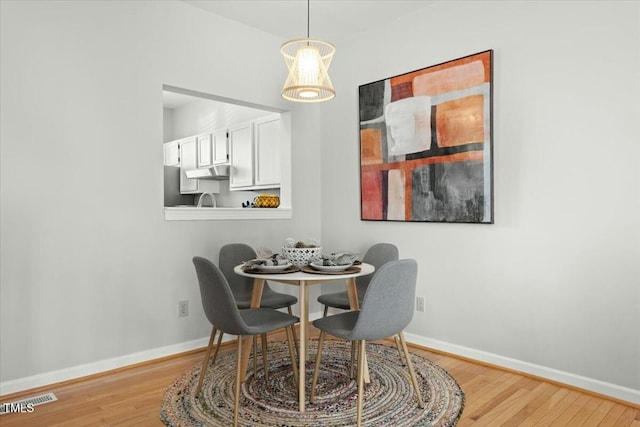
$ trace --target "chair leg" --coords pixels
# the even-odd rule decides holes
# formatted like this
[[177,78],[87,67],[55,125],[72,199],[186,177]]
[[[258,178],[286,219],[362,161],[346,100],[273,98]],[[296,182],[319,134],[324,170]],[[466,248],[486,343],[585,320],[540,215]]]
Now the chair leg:
[[[200,374],[200,376],[196,390],[196,396],[200,393],[205,375],[208,367],[208,363],[211,352],[217,331],[217,330],[214,326],[212,329],[208,346],[205,356]],[[214,358],[214,364],[215,362],[215,356]],[[220,333],[222,336],[222,331]],[[216,351],[217,354],[217,348]]]
[[217,357],[218,351],[220,348],[222,340],[224,333],[221,331],[219,331],[218,339],[212,360],[211,364],[212,366],[216,364],[215,363]]
[[353,379],[354,377],[355,356],[356,354],[356,343],[355,341],[351,341],[351,352],[350,371],[350,379]]
[[323,313],[323,317],[327,317],[328,311],[328,307],[326,304],[324,307]]
[[257,337],[255,334],[253,337],[252,353],[253,355],[253,374],[255,378],[257,375]]
[[404,355],[397,335],[393,337],[394,339],[395,344],[399,354],[400,362],[400,363],[404,365],[405,364],[404,359]]
[[364,368],[365,352],[366,340],[359,340],[358,363],[358,385],[357,408],[357,426],[361,427],[362,417],[363,396],[364,392]]
[[325,332],[325,331],[321,329],[319,337],[317,353],[312,382],[310,398],[310,402],[313,402],[315,394],[315,390],[318,378],[319,367],[320,365],[323,345]]
[[[293,336],[293,341],[296,354],[296,357],[299,357],[298,350],[298,341],[296,335],[295,329],[292,325],[292,329],[291,329]],[[291,306],[288,306],[287,308],[288,310],[288,314],[293,316]]]
[[417,381],[416,375],[410,357],[406,344],[402,330],[398,335],[400,339],[409,371],[412,383],[416,393],[420,408],[424,408],[424,404],[420,390]]
[[238,424],[239,407],[239,403],[241,383],[240,379],[241,377],[241,369],[242,349],[243,341],[241,336],[238,336],[237,353],[237,362],[235,391],[234,406],[234,422],[233,426],[236,427]]
[[294,347],[293,330],[294,328],[292,324],[290,327],[285,328],[287,336],[287,340],[292,364],[294,379],[296,386],[296,391],[300,390],[299,389],[299,385],[298,374],[297,361]]
[[263,368],[265,380],[266,383],[268,383],[268,375],[267,354],[268,349],[267,338],[267,334],[262,334],[261,337],[261,349],[263,361]]

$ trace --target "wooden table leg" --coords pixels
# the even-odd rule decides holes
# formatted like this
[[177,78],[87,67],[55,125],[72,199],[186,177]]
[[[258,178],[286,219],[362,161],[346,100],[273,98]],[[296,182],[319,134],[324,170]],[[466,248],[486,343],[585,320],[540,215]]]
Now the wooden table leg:
[[[350,306],[351,310],[359,310],[359,303],[355,278],[347,278],[346,281],[347,292]],[[364,355],[364,368],[363,375],[365,383],[370,383],[370,378],[369,374],[367,358],[366,359],[366,352]]]
[[349,302],[351,310],[359,310],[359,302],[357,294],[357,290],[355,278],[347,278],[346,281],[346,285],[348,297]]
[[299,412],[305,412],[305,393],[306,383],[305,379],[306,373],[307,343],[308,310],[308,301],[306,285],[306,281],[299,281],[299,300],[300,322],[299,345],[299,369],[298,373],[299,377]]
[[[240,369],[241,375],[240,381],[243,382],[245,381],[247,374],[247,370],[251,353],[252,341],[253,341],[251,336],[243,338],[242,357]],[[258,308],[260,305],[264,286],[265,280],[256,278],[254,280],[250,308]]]

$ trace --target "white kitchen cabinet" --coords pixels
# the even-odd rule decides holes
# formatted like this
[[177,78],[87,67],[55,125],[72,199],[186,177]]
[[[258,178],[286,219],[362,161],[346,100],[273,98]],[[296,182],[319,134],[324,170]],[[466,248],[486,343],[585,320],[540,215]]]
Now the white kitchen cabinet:
[[212,136],[209,132],[208,134],[204,134],[196,136],[197,146],[197,163],[198,167],[204,167],[212,165],[212,154],[213,150],[212,143]]
[[279,116],[271,116],[254,121],[254,130],[255,134],[254,143],[255,160],[254,169],[254,183],[257,186],[274,185],[280,185],[280,168],[281,164],[280,160],[281,156],[280,151],[279,135],[280,121]]
[[163,143],[164,157],[164,166],[180,166],[180,153],[179,140]]
[[280,188],[280,170],[281,162],[280,143],[281,123],[279,115],[273,115],[255,120],[229,129],[229,148],[231,169],[230,186],[230,191],[259,189]]
[[249,122],[229,128],[229,153],[231,169],[229,187],[232,189],[245,188],[253,185],[253,123]]
[[228,135],[228,129],[222,129],[214,132],[212,136],[212,151],[213,149],[212,158],[212,164],[220,164],[229,162]]
[[228,163],[229,159],[228,150],[228,146],[227,129],[222,129],[212,133],[197,135],[197,151],[198,167],[207,167],[212,165]]
[[185,172],[186,170],[195,169],[197,165],[196,137],[190,137],[192,138],[187,138],[181,141],[180,148],[180,156],[181,160],[180,169],[180,190],[181,194],[195,193],[198,189],[197,180],[187,178]]
[[180,140],[180,194],[192,194],[208,192],[217,193],[220,191],[220,185],[218,181],[207,180],[203,179],[196,179],[186,178],[185,171],[198,168],[198,138],[195,136]]

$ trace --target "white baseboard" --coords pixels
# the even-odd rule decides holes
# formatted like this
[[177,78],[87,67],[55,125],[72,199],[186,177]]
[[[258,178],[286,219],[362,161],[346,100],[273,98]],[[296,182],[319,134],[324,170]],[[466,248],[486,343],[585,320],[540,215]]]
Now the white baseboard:
[[640,391],[590,378],[581,376],[547,367],[534,364],[515,359],[433,339],[404,332],[408,342],[471,359],[524,373],[571,386],[635,404],[640,404]]
[[[208,337],[199,339],[122,356],[76,366],[17,379],[3,382],[0,382],[0,395],[5,395],[43,386],[96,374],[172,355],[200,348],[208,345]],[[231,340],[234,337],[224,337],[223,341]]]
[[[550,368],[478,350],[409,333],[405,333],[407,341],[411,343],[505,368],[510,369],[554,381],[635,404],[640,404],[640,391]],[[100,373],[204,347],[208,345],[208,337],[203,338],[95,362],[8,381],[0,382],[0,395],[5,395]],[[310,321],[322,317],[320,312],[309,313]],[[234,340],[235,336],[225,335],[223,342]]]
[[[193,350],[207,346],[209,337],[203,338],[145,351],[63,369],[44,373],[8,381],[0,382],[0,396],[6,395],[61,382],[101,373],[120,368]],[[322,317],[322,312],[313,312],[309,314],[310,321]],[[234,340],[235,336],[226,334],[223,338],[223,342]]]

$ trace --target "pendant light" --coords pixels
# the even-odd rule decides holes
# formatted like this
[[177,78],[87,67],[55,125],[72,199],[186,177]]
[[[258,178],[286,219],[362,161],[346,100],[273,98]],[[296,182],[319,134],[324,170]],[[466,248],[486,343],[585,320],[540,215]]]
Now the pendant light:
[[328,70],[335,52],[335,47],[330,43],[309,38],[309,0],[307,0],[307,39],[296,39],[285,42],[281,47],[281,52],[289,71],[282,93],[282,97],[288,100],[299,102],[320,102],[329,100],[335,97],[335,91],[328,74]]

